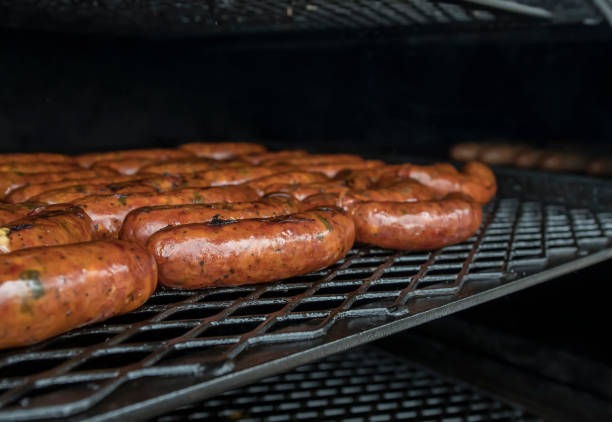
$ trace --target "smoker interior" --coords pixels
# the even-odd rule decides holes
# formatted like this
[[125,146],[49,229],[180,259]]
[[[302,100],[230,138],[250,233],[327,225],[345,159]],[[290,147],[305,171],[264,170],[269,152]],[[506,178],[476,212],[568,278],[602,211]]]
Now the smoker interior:
[[[314,2],[301,26],[283,20],[261,22],[262,11],[244,19],[228,13],[218,25],[184,23],[175,3],[158,2],[164,13],[137,13],[140,6],[157,2],[109,2],[98,8],[79,1],[79,14],[62,2],[0,2],[0,150],[5,151],[58,151],[72,153],[109,149],[175,145],[191,139],[261,141],[273,148],[303,148],[313,151],[349,151],[387,160],[444,160],[453,142],[499,138],[541,146],[576,145],[595,154],[609,151],[612,128],[610,116],[611,32],[600,2],[521,2],[553,12],[554,19],[453,2],[471,20],[461,23],[430,1],[395,2],[424,19],[384,26],[364,2],[353,2],[375,20],[347,20],[318,18],[330,2]],[[503,191],[488,209],[492,233],[437,254],[393,254],[389,251],[355,250],[351,264],[324,282],[321,274],[283,283],[218,292],[159,292],[141,310],[93,327],[88,327],[31,348],[1,354],[0,417],[13,420],[69,416],[181,415],[174,408],[209,397],[312,360],[424,322],[460,310],[466,302],[475,308],[391,336],[378,346],[451,377],[465,379],[502,401],[536,416],[575,401],[566,414],[587,418],[575,408],[593,409],[593,416],[608,415],[610,350],[605,341],[609,261],[556,279],[562,272],[575,271],[607,257],[610,233],[610,182],[590,178],[498,170]],[[180,401],[156,401],[147,386],[161,386],[167,393],[196,383],[214,383],[205,394],[184,395]],[[479,295],[496,287],[512,287],[487,306]],[[411,299],[405,315],[386,299]],[[530,285],[530,275],[546,283],[509,296],[510,291]],[[379,328],[396,317],[405,323],[390,331]],[[244,13],[244,2],[205,2],[238,7]],[[276,362],[265,370],[248,372],[262,362]],[[463,283],[459,278],[471,250],[472,254]],[[326,340],[344,345],[320,351]],[[328,329],[335,317],[342,329]],[[448,415],[422,416],[443,421]],[[476,244],[493,244],[482,252]],[[148,407],[137,404],[153,398]]]

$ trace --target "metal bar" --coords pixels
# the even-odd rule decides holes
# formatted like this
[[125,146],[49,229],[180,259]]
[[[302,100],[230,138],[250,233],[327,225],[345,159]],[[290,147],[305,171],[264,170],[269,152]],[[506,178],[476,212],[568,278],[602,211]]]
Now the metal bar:
[[460,0],[466,3],[472,3],[490,8],[522,15],[546,19],[552,19],[554,15],[549,11],[543,8],[521,4],[508,0]]

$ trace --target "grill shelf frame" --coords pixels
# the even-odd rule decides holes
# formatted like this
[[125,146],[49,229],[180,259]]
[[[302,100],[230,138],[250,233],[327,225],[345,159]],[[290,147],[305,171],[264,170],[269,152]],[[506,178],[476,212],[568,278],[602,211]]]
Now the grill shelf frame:
[[96,421],[153,416],[328,356],[528,287],[612,257],[612,186],[605,181],[584,177],[498,169],[499,192],[495,200],[485,208],[484,224],[476,235],[465,243],[430,252],[404,253],[363,246],[353,249],[346,259],[325,270],[300,277],[260,285],[187,291],[160,290],[139,310],[93,326],[82,328],[33,346],[0,353],[0,420],[25,420],[67,418]]

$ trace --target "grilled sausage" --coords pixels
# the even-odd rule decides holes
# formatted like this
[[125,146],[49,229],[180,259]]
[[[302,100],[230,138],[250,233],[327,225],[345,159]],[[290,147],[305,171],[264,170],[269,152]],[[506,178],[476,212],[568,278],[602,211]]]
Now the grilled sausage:
[[103,168],[107,168],[111,169],[116,172],[125,175],[132,175],[136,173],[143,167],[150,164],[157,162],[157,160],[152,158],[125,158],[121,159],[117,159],[103,160],[95,162],[91,167],[92,169]]
[[45,206],[45,204],[36,203],[32,202],[21,202],[23,203],[11,204],[0,204],[0,225],[6,224],[14,220],[21,218],[34,210],[38,209]]
[[80,168],[75,163],[65,162],[55,163],[33,162],[18,162],[16,163],[0,163],[0,172],[36,173],[70,171]]
[[182,174],[185,187],[203,187],[228,185],[244,183],[259,178],[291,170],[291,168],[286,166],[282,167],[275,166],[267,167],[245,166],[241,167],[235,167],[216,169],[188,174]]
[[473,142],[467,142],[461,143],[455,145],[451,148],[450,155],[453,160],[460,161],[472,161],[477,160],[481,146],[481,144]]
[[75,162],[74,158],[63,154],[53,153],[5,153],[0,155],[0,163],[29,163],[33,162],[38,163],[60,163],[62,162],[71,163]]
[[522,151],[516,156],[514,164],[518,167],[523,168],[533,168],[538,166],[542,158],[545,154],[544,150],[527,148]]
[[207,171],[217,169],[236,167],[244,167],[245,163],[241,161],[221,161],[205,158],[194,158],[186,160],[172,160],[150,164],[142,167],[139,172],[144,172],[162,174],[168,174],[177,175],[194,173]]
[[273,184],[297,184],[320,183],[329,181],[328,177],[321,173],[317,173],[300,171],[291,171],[276,174],[256,179],[246,183],[246,184],[254,189],[260,194],[264,194],[267,187]]
[[357,190],[369,189],[377,185],[380,180],[386,177],[393,178],[393,180],[397,180],[397,173],[401,166],[399,165],[389,165],[385,166],[359,170],[351,169],[346,169],[341,171],[335,176],[334,180],[343,181],[344,185],[352,189],[359,189]]
[[586,156],[579,153],[565,152],[552,152],[551,154],[545,155],[540,162],[540,168],[549,171],[583,171],[587,168],[588,160]]
[[218,160],[222,160],[232,158],[238,156],[265,152],[266,150],[264,146],[258,144],[242,142],[221,142],[217,143],[191,142],[179,146],[179,149],[187,151],[200,157],[212,158]]
[[40,194],[68,187],[77,187],[74,189],[86,191],[84,186],[89,185],[112,184],[130,182],[140,182],[145,185],[152,186],[159,191],[166,191],[177,187],[182,183],[182,179],[178,177],[149,174],[141,174],[136,176],[118,175],[116,174],[112,176],[89,178],[78,180],[73,179],[46,183],[32,184],[16,189],[9,194],[6,199],[9,202],[22,202]]
[[124,182],[126,183],[96,184],[83,184],[66,187],[45,192],[31,198],[32,201],[48,204],[57,204],[71,202],[90,195],[123,194],[140,193],[147,193],[158,192],[156,188],[140,182]]
[[86,169],[79,169],[74,171],[64,172],[36,173],[25,174],[18,172],[0,172],[0,199],[14,190],[21,187],[31,184],[54,182],[66,180],[79,180],[89,178],[116,175],[114,171],[107,169],[90,170]]
[[438,196],[433,190],[412,179],[403,179],[386,188],[365,190],[351,190],[343,194],[339,195],[338,206],[346,210],[352,207],[354,203],[372,201],[385,202],[413,202],[436,199]]
[[277,192],[282,192],[290,194],[297,199],[301,201],[310,196],[323,193],[344,193],[350,189],[345,186],[343,181],[330,180],[325,182],[301,184],[279,183],[272,184],[265,187],[264,192],[267,194]]
[[340,198],[343,197],[342,193],[319,193],[307,197],[303,199],[300,203],[299,207],[299,211],[302,212],[314,208],[322,207],[326,208],[333,207],[337,207],[340,202]]
[[194,155],[188,152],[189,151],[174,149],[167,149],[160,148],[156,149],[143,149],[125,150],[106,152],[89,153],[80,155],[75,158],[81,167],[89,168],[95,163],[100,161],[109,160],[134,159],[150,159],[160,161],[180,159],[190,158]]
[[355,224],[357,241],[374,245],[384,248],[404,250],[424,250],[435,249],[464,241],[476,233],[482,220],[482,211],[480,205],[464,195],[458,194],[451,194],[441,200],[424,201],[413,203],[385,202],[364,202],[355,204],[350,210],[350,214]]
[[96,236],[102,238],[116,238],[124,219],[129,212],[137,208],[148,206],[194,204],[226,202],[245,202],[259,199],[257,193],[248,187],[241,186],[230,186],[206,188],[183,188],[159,194],[153,193],[145,193],[102,195],[92,195],[73,201],[76,205],[82,207],[93,221]]
[[68,245],[24,249],[4,255],[0,261],[0,349],[29,345],[81,326],[103,320],[135,309],[144,303],[155,290],[157,283],[157,271],[155,261],[143,248],[130,242],[116,241],[94,241]]
[[21,249],[39,246],[50,246],[90,241],[93,233],[92,221],[80,207],[72,206],[65,209],[54,210],[50,209],[44,209],[34,214],[13,221],[0,227],[0,253],[8,253]]
[[477,160],[490,165],[504,165],[513,164],[517,156],[525,147],[519,144],[491,143],[493,144],[486,144],[482,145],[479,151],[478,158]]
[[207,222],[213,220],[235,220],[251,218],[264,218],[292,214],[298,212],[298,203],[290,195],[272,194],[258,201],[246,202],[178,205],[144,207],[133,210],[125,218],[119,234],[119,239],[133,241],[144,246],[151,235],[164,227]]
[[342,163],[353,163],[366,161],[362,157],[352,154],[312,154],[304,156],[281,158],[273,158],[262,161],[261,165],[291,165],[300,167],[302,166],[331,164]]
[[344,170],[360,170],[376,168],[385,166],[384,162],[377,160],[369,160],[365,161],[355,161],[339,162],[316,164],[305,164],[299,166],[301,170],[305,171],[322,173],[331,178],[335,177],[340,172]]
[[604,175],[608,175],[612,174],[612,156],[605,156],[594,160],[589,163],[586,170],[588,174],[599,176]]
[[178,288],[200,288],[225,285],[236,285],[266,282],[303,274],[329,266],[346,255],[353,245],[355,233],[352,219],[336,209],[315,209],[307,212],[277,218],[218,221],[202,224],[191,224],[167,228],[152,234],[147,243],[148,250],[154,255],[158,265],[160,281],[166,286]]
[[259,165],[263,162],[269,160],[281,160],[283,159],[300,157],[308,155],[307,151],[301,150],[284,150],[286,151],[267,152],[255,153],[247,155],[242,155],[238,157],[240,159],[253,165]]

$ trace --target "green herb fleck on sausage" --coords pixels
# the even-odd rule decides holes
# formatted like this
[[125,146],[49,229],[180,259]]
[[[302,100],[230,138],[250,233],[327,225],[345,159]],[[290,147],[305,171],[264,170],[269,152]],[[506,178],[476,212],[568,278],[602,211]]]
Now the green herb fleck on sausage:
[[203,203],[204,201],[204,200],[203,196],[199,193],[194,193],[193,198],[193,202],[196,203]]
[[121,205],[125,206],[127,202],[127,196],[125,195],[119,195],[118,200]]
[[333,227],[331,223],[324,217],[320,215],[317,214],[316,216],[325,226],[328,231],[333,231]]
[[40,280],[40,274],[38,270],[29,269],[22,272],[19,277],[21,281],[22,280],[26,282],[31,293],[32,298],[37,299],[42,298],[45,294],[45,290]]

